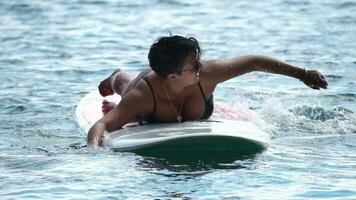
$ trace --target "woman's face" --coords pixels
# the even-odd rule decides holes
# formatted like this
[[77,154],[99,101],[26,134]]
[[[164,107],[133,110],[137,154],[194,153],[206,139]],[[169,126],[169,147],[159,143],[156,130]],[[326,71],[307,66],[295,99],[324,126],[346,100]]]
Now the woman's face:
[[199,74],[201,66],[200,60],[199,59],[198,52],[193,52],[189,54],[188,54],[183,63],[183,67],[181,71],[180,78],[180,82],[185,86],[193,85],[199,81]]

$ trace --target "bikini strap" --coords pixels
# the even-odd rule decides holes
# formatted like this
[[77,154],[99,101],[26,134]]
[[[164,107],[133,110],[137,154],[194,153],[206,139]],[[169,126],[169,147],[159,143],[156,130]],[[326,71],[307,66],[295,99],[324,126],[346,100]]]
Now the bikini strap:
[[199,85],[200,90],[205,101],[205,110],[201,119],[207,119],[212,115],[214,108],[213,95],[212,93],[210,97],[208,98],[210,99],[207,99],[200,83],[199,81],[198,83],[198,87]]
[[156,110],[156,103],[155,94],[152,86],[149,81],[148,81],[146,77],[142,77],[145,82],[146,82],[150,89],[153,96],[154,106],[152,113],[153,116]]
[[199,81],[198,84],[198,85],[202,94],[205,101],[206,103],[207,101],[207,99],[205,95],[201,85]]

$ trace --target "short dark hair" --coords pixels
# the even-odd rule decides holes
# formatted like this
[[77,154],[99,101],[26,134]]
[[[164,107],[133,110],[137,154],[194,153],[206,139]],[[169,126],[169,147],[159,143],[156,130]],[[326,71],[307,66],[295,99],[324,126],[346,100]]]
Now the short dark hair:
[[198,42],[196,38],[190,37],[185,37],[177,35],[169,35],[171,36],[166,36],[158,38],[158,40],[152,44],[148,55],[149,63],[151,68],[159,75],[164,78],[169,74],[174,73],[180,73],[183,67],[184,60],[190,53],[194,52],[198,53],[198,58],[200,58],[201,50]]

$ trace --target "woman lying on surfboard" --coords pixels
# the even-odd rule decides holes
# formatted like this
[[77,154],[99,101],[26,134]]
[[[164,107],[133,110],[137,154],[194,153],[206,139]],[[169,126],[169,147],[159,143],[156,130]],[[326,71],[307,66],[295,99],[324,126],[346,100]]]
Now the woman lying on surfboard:
[[190,37],[175,36],[162,37],[152,44],[148,56],[150,69],[146,70],[139,74],[136,78],[132,78],[129,74],[118,69],[110,76],[99,84],[99,91],[102,96],[112,95],[115,92],[121,95],[122,99],[119,104],[109,111],[109,107],[103,104],[103,112],[108,112],[104,116],[91,127],[87,139],[88,145],[93,147],[102,145],[102,140],[104,133],[113,131],[119,129],[127,123],[133,120],[137,120],[142,123],[153,123],[180,122],[204,119],[208,119],[211,115],[214,109],[213,100],[213,92],[218,84],[233,78],[250,72],[257,71],[279,74],[297,78],[313,89],[327,88],[327,83],[324,76],[316,70],[308,70],[294,66],[272,58],[263,56],[251,55],[230,59],[200,60],[201,51],[197,39]]

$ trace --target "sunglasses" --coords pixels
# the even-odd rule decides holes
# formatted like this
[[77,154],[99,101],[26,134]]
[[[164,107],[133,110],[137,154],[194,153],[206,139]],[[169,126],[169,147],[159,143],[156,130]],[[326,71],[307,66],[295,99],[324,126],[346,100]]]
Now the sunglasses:
[[199,54],[198,50],[196,50],[196,54],[195,63],[192,69],[185,69],[180,71],[182,72],[186,71],[189,72],[196,73],[198,74],[200,70],[202,65],[201,65],[200,61]]
[[185,72],[199,73],[199,72],[201,68],[201,64],[199,60],[196,60],[194,65],[192,69],[184,69],[179,72],[183,72],[187,71]]

